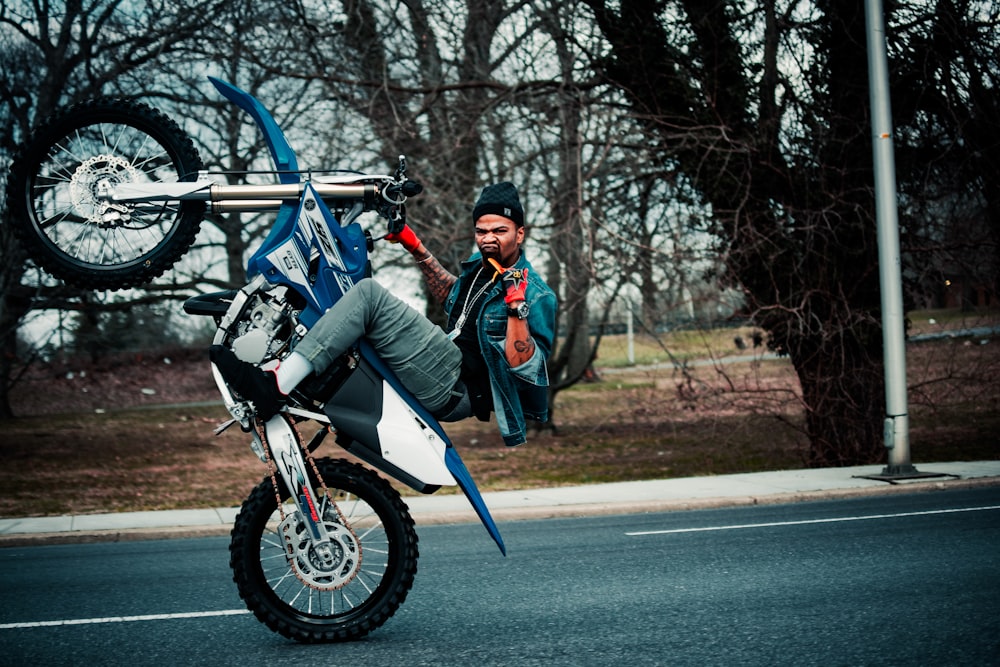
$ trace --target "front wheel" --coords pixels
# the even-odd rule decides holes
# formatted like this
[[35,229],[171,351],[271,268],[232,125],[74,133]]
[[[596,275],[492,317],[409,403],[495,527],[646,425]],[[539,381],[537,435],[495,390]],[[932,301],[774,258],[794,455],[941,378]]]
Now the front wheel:
[[386,481],[370,470],[344,460],[316,459],[316,467],[329,493],[318,511],[332,540],[322,554],[317,553],[306,523],[283,488],[280,494],[282,507],[280,512],[273,481],[267,476],[244,502],[234,524],[230,549],[230,563],[240,596],[259,620],[276,633],[304,643],[345,641],[360,638],[383,624],[400,607],[413,583],[418,558],[417,539],[414,523],[398,493]]
[[34,133],[12,162],[7,194],[12,229],[30,258],[52,275],[78,287],[90,289],[124,289],[147,283],[172,266],[193,244],[206,208],[203,201],[144,203],[116,202],[112,196],[117,185],[128,183],[194,181],[203,166],[193,142],[171,119],[149,106],[132,101],[104,98],[66,108],[50,117]]

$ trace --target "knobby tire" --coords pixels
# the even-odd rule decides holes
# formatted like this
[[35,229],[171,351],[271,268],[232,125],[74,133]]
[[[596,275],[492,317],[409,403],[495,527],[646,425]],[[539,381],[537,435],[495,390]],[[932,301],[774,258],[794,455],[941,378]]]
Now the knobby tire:
[[109,203],[106,196],[118,183],[194,181],[204,166],[192,141],[173,120],[150,106],[130,100],[102,98],[58,110],[38,127],[14,158],[8,178],[7,199],[11,227],[27,256],[51,275],[79,288],[101,290],[125,289],[149,283],[175,264],[193,244],[205,212],[204,201],[169,202],[141,205]]
[[[270,476],[264,478],[244,502],[234,524],[230,547],[230,563],[240,596],[259,620],[272,630],[288,638],[305,643],[350,641],[363,637],[386,622],[404,601],[413,583],[417,567],[417,537],[413,520],[397,491],[374,472],[360,465],[342,459],[316,459],[317,468],[326,486],[333,494],[341,513],[360,544],[361,566],[357,576],[339,590],[315,590],[300,580],[282,545],[282,537],[274,530],[279,518],[275,488]],[[286,514],[294,511],[294,504],[287,502],[288,491],[282,489],[281,498]]]

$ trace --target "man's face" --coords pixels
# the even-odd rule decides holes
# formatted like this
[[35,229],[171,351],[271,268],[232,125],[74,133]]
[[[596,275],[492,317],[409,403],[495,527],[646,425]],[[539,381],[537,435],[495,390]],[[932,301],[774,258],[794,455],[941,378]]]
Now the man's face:
[[476,243],[484,259],[492,258],[499,262],[503,267],[510,267],[517,261],[520,251],[520,247],[524,240],[524,228],[518,226],[512,221],[504,217],[493,214],[488,214],[479,218],[475,224],[475,237]]

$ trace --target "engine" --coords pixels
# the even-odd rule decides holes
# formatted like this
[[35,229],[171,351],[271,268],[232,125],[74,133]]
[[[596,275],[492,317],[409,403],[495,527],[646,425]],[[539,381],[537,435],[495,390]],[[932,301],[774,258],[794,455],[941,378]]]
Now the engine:
[[298,318],[301,308],[291,303],[288,287],[278,286],[266,291],[257,291],[251,295],[241,317],[230,328],[230,332],[233,337],[231,347],[235,355],[243,361],[256,364],[261,364],[282,357],[304,333],[304,327],[299,331]]

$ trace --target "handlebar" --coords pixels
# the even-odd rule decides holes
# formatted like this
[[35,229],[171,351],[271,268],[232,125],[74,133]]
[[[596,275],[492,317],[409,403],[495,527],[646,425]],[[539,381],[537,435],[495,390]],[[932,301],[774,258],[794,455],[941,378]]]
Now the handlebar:
[[388,233],[399,233],[406,224],[405,202],[407,198],[420,194],[423,190],[423,186],[415,181],[408,180],[406,176],[406,159],[404,155],[400,155],[398,165],[394,175],[394,183],[383,188],[382,195],[386,203],[379,207],[379,214],[386,218],[388,222]]
[[224,185],[210,179],[207,172],[199,173],[197,180],[188,182],[152,182],[121,183],[116,186],[111,199],[115,202],[143,206],[149,205],[158,206],[167,201],[210,201],[213,213],[263,211],[274,210],[301,196],[307,184],[326,202],[362,203],[364,210],[375,211],[388,220],[389,233],[398,233],[406,223],[405,202],[407,198],[420,194],[423,190],[422,185],[406,178],[406,159],[401,155],[394,177],[359,174],[355,177],[317,178],[302,182],[261,185]]

